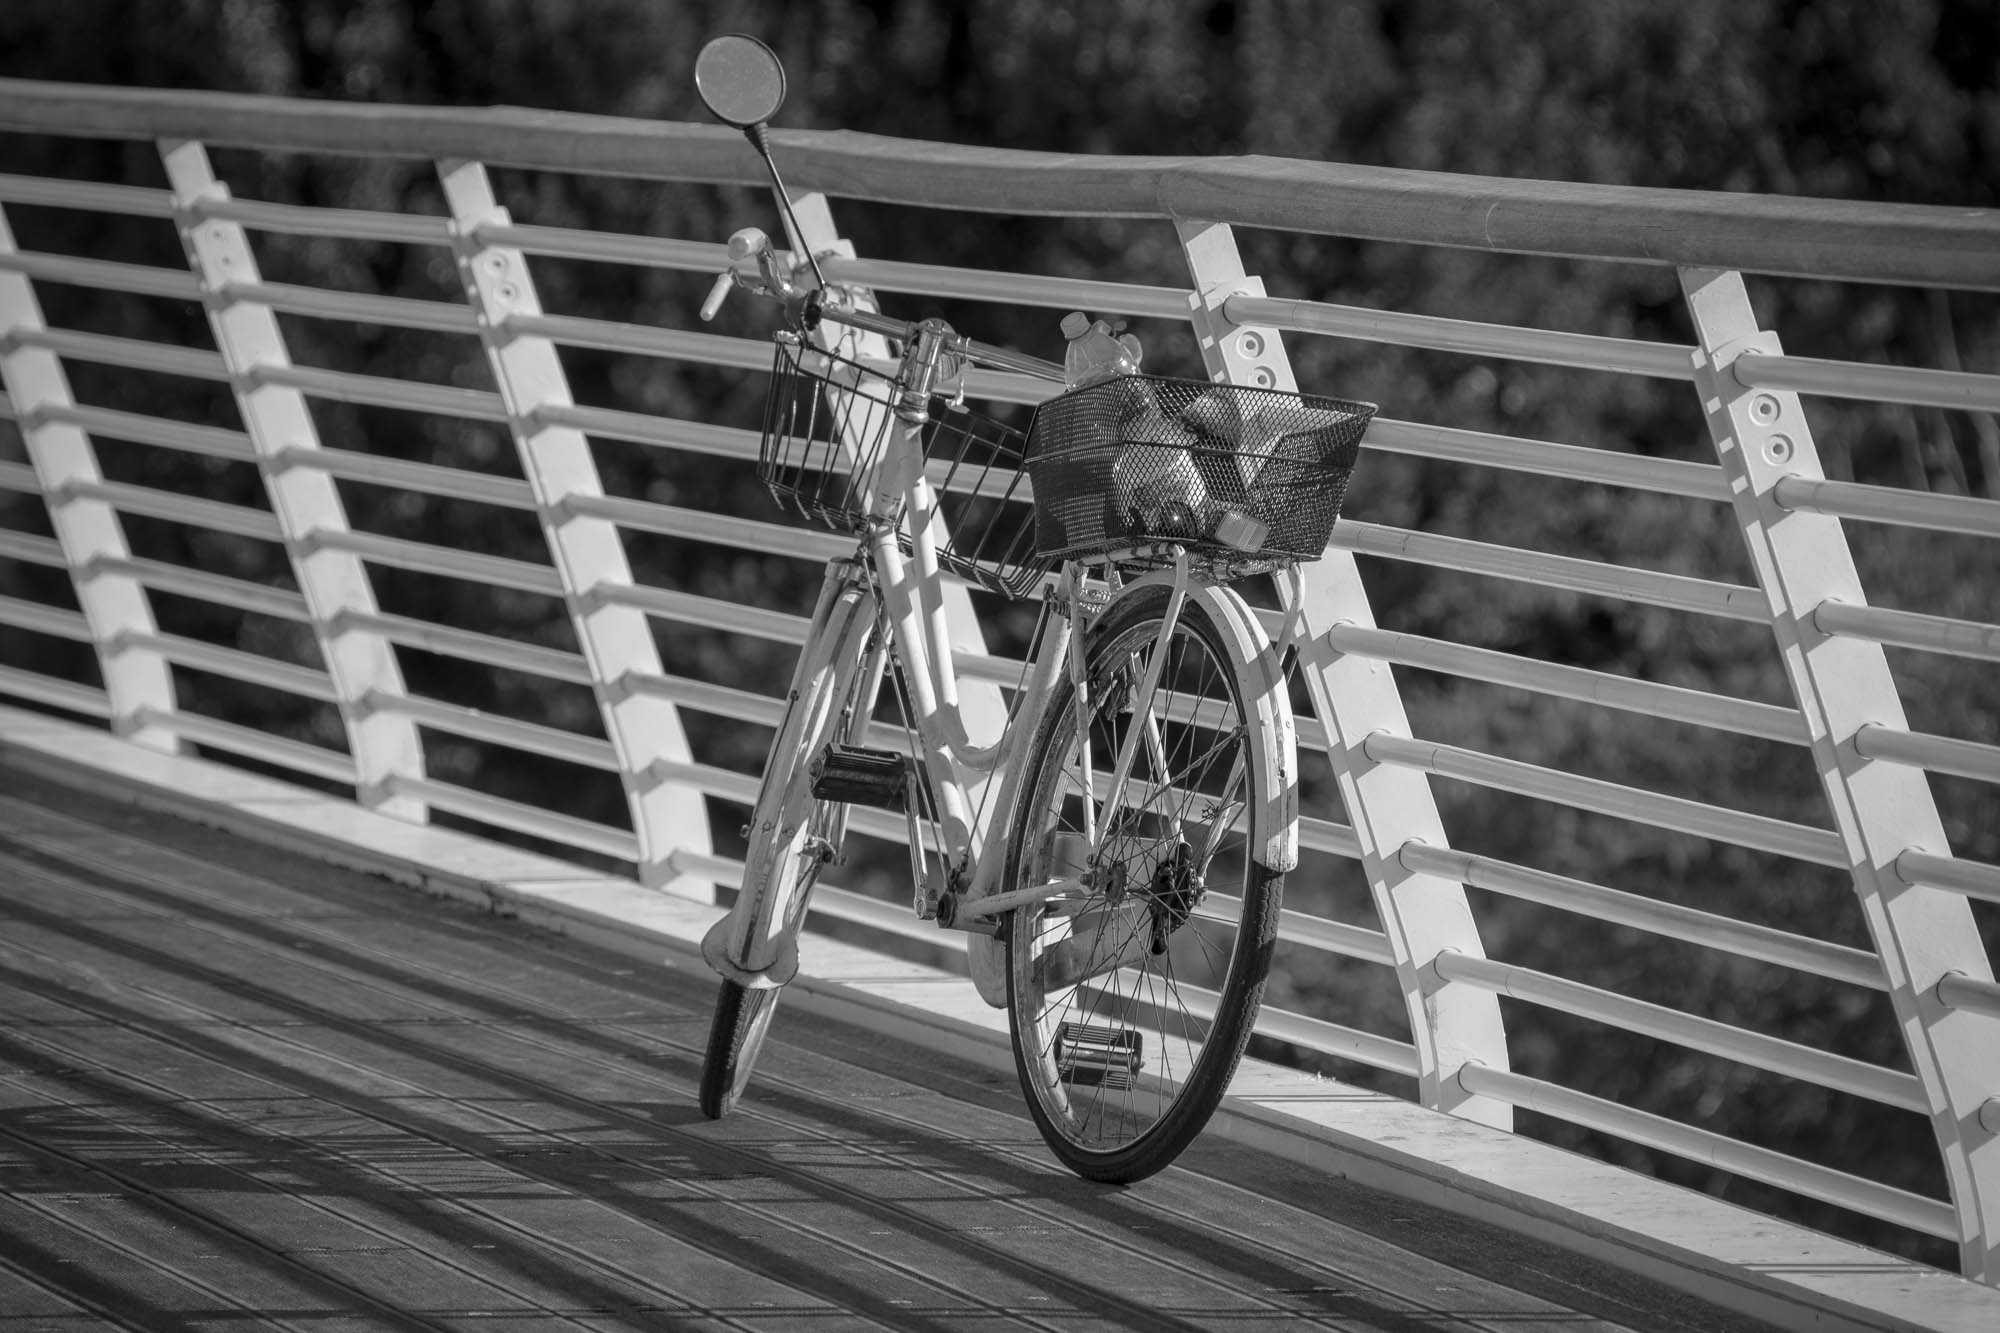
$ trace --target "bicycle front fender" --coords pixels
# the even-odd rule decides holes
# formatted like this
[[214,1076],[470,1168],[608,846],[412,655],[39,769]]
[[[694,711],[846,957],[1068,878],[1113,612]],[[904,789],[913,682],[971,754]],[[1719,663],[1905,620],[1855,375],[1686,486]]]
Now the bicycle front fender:
[[865,731],[869,701],[854,700],[864,681],[868,639],[874,623],[875,602],[865,587],[830,575],[797,669],[750,821],[743,882],[735,904],[703,937],[702,956],[719,975],[750,988],[781,987],[795,976],[798,966],[797,938],[818,868],[818,851],[806,837],[816,813],[832,813],[830,840],[838,839],[844,810],[828,810],[811,795],[810,764],[829,742],[843,738],[850,706],[857,712],[852,726]]

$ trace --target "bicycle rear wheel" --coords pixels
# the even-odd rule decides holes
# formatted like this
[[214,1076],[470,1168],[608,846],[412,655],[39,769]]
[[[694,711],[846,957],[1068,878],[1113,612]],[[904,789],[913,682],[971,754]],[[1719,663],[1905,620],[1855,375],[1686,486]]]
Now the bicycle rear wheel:
[[[815,660],[811,642],[766,766],[765,777],[752,814],[742,894],[763,908],[744,915],[731,957],[753,957],[766,967],[782,945],[795,941],[821,867],[836,854],[845,828],[847,806],[813,796],[811,770],[814,757],[866,730],[879,675],[865,659],[872,626],[859,593],[850,591],[837,603],[823,639],[827,646]],[[725,977],[719,986],[698,1089],[699,1108],[712,1120],[732,1111],[749,1083],[787,974],[776,984],[748,984]]]
[[[1278,669],[1246,606],[1226,588],[1192,588],[1170,636],[1159,642],[1170,593],[1163,585],[1141,585],[1114,602],[1090,633],[1085,650],[1087,745],[1079,740],[1079,695],[1066,675],[1053,692],[1031,749],[1012,828],[1007,883],[1010,889],[1068,879],[1073,887],[1044,903],[1018,909],[1008,918],[1009,1015],[1016,1065],[1031,1113],[1055,1156],[1084,1178],[1124,1184],[1168,1166],[1206,1124],[1234,1073],[1255,1021],[1276,935],[1284,873],[1296,860],[1294,725]],[[1115,807],[1104,806],[1119,746],[1138,728],[1129,784]],[[1164,654],[1158,687],[1145,708],[1133,701],[1153,656]],[[1094,823],[1099,851],[1090,859],[1088,830]]]

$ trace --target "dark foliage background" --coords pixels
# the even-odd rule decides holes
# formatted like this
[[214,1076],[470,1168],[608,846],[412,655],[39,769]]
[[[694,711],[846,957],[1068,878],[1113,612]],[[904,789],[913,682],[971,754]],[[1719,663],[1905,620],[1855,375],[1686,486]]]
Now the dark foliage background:
[[[652,118],[701,120],[689,72],[702,41],[728,28],[758,33],[792,71],[783,127],[840,128],[951,142],[1085,153],[1265,154],[1516,177],[1993,207],[2000,174],[2000,31],[1989,0],[1521,0],[1501,6],[1473,0],[833,0],[812,6],[733,0],[15,0],[0,8],[0,75],[437,106],[509,104]],[[1515,1068],[1918,1191],[1943,1191],[1928,1127],[1918,1118],[1508,1002]],[[1245,261],[1280,295],[1684,343],[1691,339],[1671,272],[1249,233]],[[1789,701],[1769,637],[1738,627],[1504,582],[1371,561],[1364,572],[1385,626],[1758,700]],[[1403,671],[1398,675],[1417,735],[1821,826],[1828,820],[1812,769],[1795,750]],[[1740,582],[1752,580],[1732,518],[1722,508],[1370,452],[1346,511],[1367,520]],[[1684,386],[1330,340],[1293,345],[1300,382],[1382,402],[1392,416],[1666,457],[1712,457],[1696,403]],[[1442,782],[1437,792],[1455,845],[1865,948],[1867,939],[1844,878],[1730,848]],[[1880,997],[1481,895],[1481,925],[1493,955],[1901,1068],[1900,1038]],[[861,255],[1170,285],[1187,282],[1170,230],[1157,224],[996,220],[834,204]],[[1990,295],[1755,280],[1760,315],[1794,353],[1991,371],[2000,360],[2000,312]],[[1988,416],[1815,402],[1812,421],[1829,476],[2000,499],[2000,429]],[[499,172],[501,192],[522,221],[712,239],[771,213],[752,192]],[[1988,621],[1999,619],[2000,557],[1970,540],[1848,525],[1872,602]],[[215,153],[218,169],[246,198],[440,212],[429,164]],[[760,377],[665,369],[639,358],[573,352],[565,358],[578,401],[749,424],[762,389]],[[277,236],[258,239],[267,279],[458,301],[450,262],[421,248]],[[295,361],[481,388],[490,382],[475,347],[440,336],[287,319]],[[512,443],[488,426],[319,402],[327,443],[514,476]],[[537,262],[544,307],[646,324],[689,325],[705,278],[600,265]],[[1947,1246],[1525,1113],[1527,1130],[1885,1246],[1955,1265]],[[532,523],[485,507],[344,487],[357,526],[505,555],[539,550]],[[434,737],[437,776],[605,821],[623,821],[616,784]],[[814,576],[782,556],[725,559],[635,537],[637,572],[713,596],[804,610]],[[384,607],[560,646],[574,643],[547,601],[382,570]],[[1892,653],[1913,728],[2000,742],[2000,690],[1989,667]],[[589,693],[405,654],[418,691],[583,732],[599,728]],[[609,488],[692,507],[769,515],[751,479],[731,467],[675,465],[636,447],[599,445]],[[22,247],[179,267],[180,245],[168,226],[25,207],[7,211]],[[1281,960],[1276,998],[1375,1032],[1408,1033],[1395,993],[1300,953]],[[211,347],[198,309],[41,284],[52,324]],[[161,183],[153,146],[0,136],[0,170]],[[80,400],[235,425],[227,391],[72,364]],[[183,671],[183,705],[340,746],[339,722],[312,706]],[[108,474],[254,505],[260,484],[246,469],[98,440]],[[276,582],[284,562],[259,544],[134,518],[127,531],[138,553]],[[686,629],[661,636],[670,670],[777,692],[788,654]],[[318,652],[293,626],[159,596],[163,628],[307,662]],[[1985,787],[1933,780],[1956,853],[2000,862],[2000,825]],[[1369,925],[1373,911],[1349,867],[1327,865],[1294,881],[1298,905]],[[1055,355],[1052,312],[984,309],[963,316],[981,335]],[[688,718],[697,757],[755,772],[762,738]],[[88,679],[95,664],[61,644],[17,635],[0,660]],[[61,577],[0,564],[0,591],[66,603]],[[1185,370],[1196,364],[1182,334],[1152,338],[1154,364]],[[37,508],[0,495],[0,520],[46,532]],[[1407,1093],[1397,1080],[1335,1064],[1333,1072]],[[759,337],[758,319],[736,311],[730,331]],[[1309,794],[1341,817],[1323,773]]]

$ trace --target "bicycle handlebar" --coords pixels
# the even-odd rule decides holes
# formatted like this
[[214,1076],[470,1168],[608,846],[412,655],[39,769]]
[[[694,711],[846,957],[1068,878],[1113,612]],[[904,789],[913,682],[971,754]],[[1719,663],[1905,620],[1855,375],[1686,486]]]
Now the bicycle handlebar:
[[[1057,382],[1065,380],[1065,370],[1061,364],[1011,349],[982,342],[947,330],[941,340],[946,351],[977,365],[1020,373]],[[914,341],[920,330],[920,325],[827,300],[823,293],[819,308],[820,317],[833,322],[905,341]]]
[[[704,322],[711,320],[731,289],[739,286],[757,296],[781,302],[808,326],[820,318],[913,345],[923,332],[933,333],[943,351],[976,365],[1013,372],[1060,383],[1065,379],[1064,367],[1059,363],[961,336],[939,321],[913,323],[849,305],[831,286],[801,290],[760,229],[744,228],[732,235],[727,246],[732,265],[721,272],[699,311]],[[742,270],[743,262],[755,258],[758,273],[754,278]]]

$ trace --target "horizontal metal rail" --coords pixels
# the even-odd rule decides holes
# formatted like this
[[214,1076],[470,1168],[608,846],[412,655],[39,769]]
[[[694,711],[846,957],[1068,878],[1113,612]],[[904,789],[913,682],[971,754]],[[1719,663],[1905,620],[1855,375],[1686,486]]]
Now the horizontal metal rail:
[[482,246],[515,248],[527,254],[573,260],[620,263],[685,271],[716,273],[732,265],[726,244],[631,234],[611,233],[542,225],[483,222],[472,228],[472,238]]
[[225,300],[261,305],[288,314],[425,331],[476,336],[479,331],[477,316],[468,306],[437,301],[269,282],[231,282],[220,293]]
[[1275,1008],[1260,1009],[1255,1028],[1258,1034],[1280,1041],[1289,1042],[1317,1053],[1414,1079],[1422,1075],[1413,1044],[1330,1021]]
[[1907,882],[1943,888],[2000,904],[2000,867],[1970,860],[1915,851],[1906,851],[1897,857],[1894,864],[1897,874]]
[[0,556],[38,565],[59,568],[67,567],[68,561],[60,545],[55,539],[8,529],[0,529]]
[[40,480],[31,465],[0,459],[0,489],[26,494],[40,495],[41,491]]
[[175,215],[175,202],[171,192],[156,188],[0,173],[0,202],[124,214],[143,217],[170,219]]
[[753,692],[678,676],[650,676],[628,673],[621,681],[621,686],[627,693],[666,700],[676,705],[773,729],[781,724],[786,705],[784,700]]
[[1407,870],[1453,879],[1473,887],[1643,931],[1699,947],[1713,949],[1872,990],[1885,991],[1889,988],[1879,959],[1872,953],[1548,872],[1457,849],[1408,842],[1400,849],[1397,859]]
[[293,447],[281,448],[275,459],[284,466],[318,470],[346,480],[529,511],[536,507],[532,489],[525,480],[439,465],[327,447]]
[[534,409],[532,419],[542,425],[568,425],[594,436],[754,462],[759,453],[759,434],[754,431],[603,407],[543,404]]
[[1946,531],[1978,537],[2000,538],[2000,501],[1972,497],[1908,491],[1896,488],[1830,480],[1789,477],[1778,480],[1773,491],[1778,503],[1787,509],[1830,514],[1844,518]]
[[50,351],[61,357],[121,368],[225,383],[231,376],[221,354],[212,350],[174,347],[116,336],[52,328],[33,331],[18,329],[0,331],[0,347],[8,342]]
[[2000,662],[2000,626],[1899,610],[1823,602],[1810,611],[1810,619],[1819,632],[1864,638],[1889,646]]
[[1687,612],[1767,624],[1771,614],[1764,594],[1757,588],[1610,564],[1467,539],[1419,532],[1359,521],[1342,520],[1335,525],[1328,545],[1360,554],[1394,559]]
[[[746,806],[754,805],[761,790],[761,780],[752,775],[696,761],[663,759],[653,760],[648,767],[648,777],[656,784],[678,783],[693,786],[715,796]],[[865,825],[871,818],[891,827],[900,827],[900,822],[884,819],[881,812],[857,809],[850,813],[850,825],[867,831]]]
[[1234,324],[1268,324],[1282,329],[1512,360],[1686,381],[1693,380],[1693,348],[1624,338],[1475,322],[1413,313],[1371,309],[1303,300],[1238,294],[1223,301],[1223,312]]
[[1516,471],[1532,474],[1726,503],[1729,498],[1723,472],[1717,465],[1628,454],[1602,449],[1377,417],[1370,422],[1362,446],[1386,452]]
[[37,252],[20,251],[0,256],[0,270],[21,274],[34,280],[159,298],[198,301],[202,294],[198,280],[186,270],[173,270],[126,262]]
[[1859,1061],[1523,967],[1447,951],[1434,960],[1439,976],[1494,991],[1502,995],[1591,1020],[1777,1074],[1920,1114],[1928,1113],[1928,1102],[1918,1078],[1912,1075]]
[[96,435],[173,449],[178,451],[236,462],[255,463],[257,454],[243,431],[202,424],[172,420],[123,410],[77,404],[44,406],[32,415],[39,421],[52,421],[77,426]]
[[557,813],[430,778],[414,778],[399,774],[388,777],[384,783],[396,795],[413,798],[441,811],[564,846],[578,848],[628,862],[636,862],[639,853],[637,839],[628,831]]
[[1940,979],[1936,988],[1939,1000],[1950,1008],[1977,1013],[1992,1017],[2000,1017],[2000,986],[1992,982],[1968,977],[1961,973],[1951,972]]
[[344,612],[335,618],[335,633],[354,628],[376,633],[404,646],[489,666],[586,686],[593,682],[588,664],[580,653],[391,614]]
[[81,496],[101,500],[126,513],[142,515],[268,542],[283,542],[284,536],[276,517],[270,511],[178,494],[125,482],[73,480],[64,484],[59,493],[64,496]]
[[306,622],[311,615],[304,596],[295,590],[258,583],[149,558],[119,557],[95,559],[89,570],[125,574],[153,589],[290,621]]
[[[1810,742],[1803,716],[1796,710],[1410,634],[1345,624],[1330,629],[1325,638],[1335,650],[1392,663],[1705,727],[1801,746]],[[1272,614],[1267,629],[1280,618]]]
[[[1190,314],[1190,289],[910,263],[878,259],[833,257],[820,261],[830,281],[864,286],[874,290],[1055,309],[1077,309],[1111,315],[1186,321]],[[1060,333],[1051,325],[1051,345],[1057,342]]]
[[167,633],[129,633],[120,637],[120,646],[148,648],[176,664],[271,689],[329,703],[338,703],[338,694],[324,669],[308,667],[237,649]]
[[1838,833],[1481,753],[1452,745],[1374,733],[1361,746],[1370,759],[1637,822],[1840,869],[1849,863]]
[[[775,131],[792,188],[841,195],[861,193],[876,203],[1048,216],[1217,219],[1252,228],[1660,266],[1695,266],[1828,279],[2000,290],[2000,219],[1990,211],[1468,176],[1350,164],[1246,157],[1103,157],[962,146],[834,132]],[[762,186],[762,164],[741,137],[725,127],[622,120],[511,108],[408,107],[10,80],[0,81],[0,129],[99,138],[190,138],[221,146],[308,153],[369,153],[468,160],[514,168]]]
[[729,337],[709,333],[618,322],[579,316],[519,313],[508,316],[504,325],[510,333],[543,337],[562,345],[684,361],[742,370],[769,371],[773,359],[770,341]]
[[371,690],[362,700],[364,711],[392,713],[410,718],[421,725],[468,739],[494,744],[608,772],[619,772],[619,760],[609,741],[417,695],[393,695]]
[[446,247],[451,241],[451,220],[441,216],[284,204],[233,198],[200,199],[188,211],[195,220],[228,220],[265,232]]
[[[1281,909],[1279,934],[1281,940],[1360,961],[1382,966],[1393,966],[1395,960],[1388,937],[1384,932],[1312,915],[1291,909]],[[1203,915],[1218,916],[1226,922],[1241,919],[1241,900],[1212,893],[1203,903]]]
[[39,634],[80,642],[93,642],[94,635],[88,622],[81,612],[0,593],[0,623]]
[[246,376],[252,385],[275,384],[295,388],[311,396],[363,406],[371,406],[500,423],[509,419],[498,392],[399,380],[351,372],[293,365],[258,365]]
[[2000,376],[1949,370],[1882,365],[1751,352],[1746,352],[1731,363],[1734,376],[1745,385],[1789,390],[1815,395],[1991,412],[2000,411]]
[[309,545],[346,551],[367,561],[420,573],[437,575],[559,598],[565,595],[559,574],[552,567],[371,533],[348,531],[321,530],[312,535]]
[[353,786],[358,778],[352,759],[347,754],[182,709],[169,710],[147,707],[138,710],[142,721],[192,741],[293,772],[304,773],[334,783]]
[[565,503],[565,512],[606,519],[631,529],[764,553],[821,561],[855,553],[856,540],[829,532],[792,525],[773,524],[688,508],[611,496],[572,497]]
[[804,643],[811,622],[805,617],[663,588],[640,586],[600,586],[591,590],[589,597],[598,603],[632,608],[659,619],[747,634],[776,642],[796,645]]
[[0,663],[0,693],[5,695],[99,719],[108,719],[112,711],[108,695],[102,687],[44,675]]
[[1856,731],[1854,741],[1856,751],[1864,757],[1902,763],[1982,781],[2000,783],[2000,748],[1993,745],[1887,727],[1879,724],[1865,724]]
[[1539,1079],[1477,1065],[1465,1065],[1459,1070],[1458,1083],[1471,1094],[1491,1097],[1589,1129],[1901,1225],[1926,1234],[1955,1240],[1957,1221],[1948,1202],[1922,1196],[1618,1104]]

